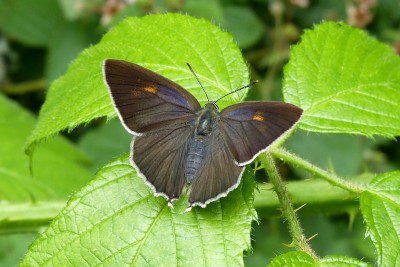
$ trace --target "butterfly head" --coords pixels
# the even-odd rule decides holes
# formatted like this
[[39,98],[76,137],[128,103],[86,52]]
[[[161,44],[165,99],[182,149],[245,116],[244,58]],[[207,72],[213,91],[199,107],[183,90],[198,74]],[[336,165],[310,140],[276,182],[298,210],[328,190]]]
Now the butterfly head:
[[205,104],[204,109],[213,110],[214,110],[218,112],[219,110],[219,106],[214,102],[216,101],[209,101],[209,102]]

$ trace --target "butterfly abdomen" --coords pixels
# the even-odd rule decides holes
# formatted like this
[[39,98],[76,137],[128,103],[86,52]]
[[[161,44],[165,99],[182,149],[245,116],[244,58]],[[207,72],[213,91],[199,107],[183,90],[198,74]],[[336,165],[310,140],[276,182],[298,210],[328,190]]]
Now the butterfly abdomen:
[[193,138],[189,146],[188,153],[185,164],[185,176],[188,183],[191,183],[202,164],[202,162],[207,152],[208,145],[210,137],[215,128],[216,121],[218,118],[218,113],[217,106],[213,102],[209,102],[196,114],[197,116],[195,123],[195,130]]
[[205,155],[206,151],[206,147],[205,143],[206,143],[208,138],[204,137],[194,136],[194,137],[189,147],[188,153],[185,164],[185,176],[188,183],[191,183],[197,172],[200,167]]

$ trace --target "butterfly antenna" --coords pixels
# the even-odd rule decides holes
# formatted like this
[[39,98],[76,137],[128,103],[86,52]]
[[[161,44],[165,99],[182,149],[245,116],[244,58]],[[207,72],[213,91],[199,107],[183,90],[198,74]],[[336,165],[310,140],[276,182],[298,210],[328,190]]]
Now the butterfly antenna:
[[201,83],[196,74],[189,63],[186,63],[188,66],[190,70],[195,77],[198,82],[203,90],[207,98],[208,102],[210,102],[209,98],[204,88]]
[[251,87],[257,83],[258,83],[258,80],[256,80],[247,85],[235,90],[228,93],[219,98],[215,101],[213,102],[215,103],[222,99],[223,98],[238,91]]

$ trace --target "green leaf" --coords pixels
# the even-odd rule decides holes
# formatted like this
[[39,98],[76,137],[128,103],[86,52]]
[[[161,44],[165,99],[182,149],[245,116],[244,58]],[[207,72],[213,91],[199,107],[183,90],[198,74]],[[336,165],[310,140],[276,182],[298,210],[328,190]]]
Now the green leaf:
[[271,267],[291,266],[302,267],[312,267],[316,266],[316,262],[315,261],[311,256],[304,252],[296,251],[292,252],[289,252],[278,256],[273,259],[268,266]]
[[64,74],[72,60],[74,60],[79,53],[88,46],[91,42],[93,38],[93,33],[89,33],[94,29],[82,27],[79,23],[74,22],[72,23],[66,23],[58,28],[58,32],[54,34],[54,35],[50,43],[48,44],[49,52],[46,59],[46,78],[49,85],[53,80],[54,80]]
[[263,33],[263,24],[260,22],[252,9],[244,6],[228,6],[223,9],[224,13],[224,19],[225,20],[221,21],[221,26],[228,31],[231,32],[240,47],[244,49],[248,48],[253,45],[262,37]]
[[129,153],[130,148],[130,144],[132,140],[132,136],[127,132],[118,119],[113,119],[97,128],[86,133],[79,141],[79,147],[85,152],[93,159],[94,165],[94,169],[97,170],[109,162],[110,162],[110,158],[116,158],[123,154]]
[[[0,94],[0,156],[0,196],[0,200],[19,203],[53,199],[65,199],[73,191],[78,189],[85,184],[91,177],[91,175],[82,164],[89,162],[88,157],[78,150],[70,143],[61,137],[38,148],[36,153],[32,160],[32,174],[29,169],[29,158],[24,152],[24,148],[26,139],[33,128],[36,122],[35,118],[12,101]],[[7,206],[7,202],[0,202],[3,205]],[[0,218],[4,219],[3,214],[0,214]]]
[[183,10],[185,12],[186,12],[192,16],[194,16],[200,18],[204,18],[208,19],[212,21],[223,21],[224,14],[223,13],[223,7],[220,1],[208,0],[204,0],[200,1],[196,0],[186,0],[188,1],[184,1]]
[[350,27],[343,23],[326,22],[306,32],[302,38],[302,42],[291,49],[291,59],[285,68],[284,93],[286,101],[302,107],[305,111],[300,124],[301,128],[308,131],[321,132],[358,134],[367,136],[380,135],[391,138],[400,134],[400,58],[394,53],[393,49],[369,36],[361,30]]
[[368,232],[373,242],[378,255],[378,266],[400,266],[400,226],[399,222],[400,214],[400,171],[391,172],[382,174],[373,179],[371,183],[371,190],[362,193],[360,199],[362,212],[368,227]]
[[220,1],[208,0],[204,0],[200,1],[196,0],[186,0],[182,9],[189,14],[201,18],[206,18],[212,21],[216,21],[224,29],[231,33],[238,44],[238,46],[244,49],[248,48],[256,43],[261,37],[263,33],[263,25],[256,16],[252,9],[244,5],[231,5],[223,6]]
[[42,230],[42,227],[47,226],[66,204],[66,198],[62,200],[50,200],[18,202],[9,202],[3,201],[0,205],[0,236],[5,234],[7,235],[17,233],[36,233]]
[[278,256],[274,258],[268,266],[271,267],[278,267],[285,266],[292,267],[290,266],[297,267],[311,267],[318,266],[325,267],[323,266],[330,267],[340,267],[344,266],[353,267],[365,267],[369,266],[368,264],[356,259],[350,257],[342,256],[328,256],[322,259],[318,262],[311,257],[311,256],[304,252],[298,251],[293,252],[289,252]]
[[[326,134],[324,135],[312,133],[307,133],[303,131],[296,131],[288,140],[285,145],[291,151],[301,157],[308,160],[321,168],[326,169],[332,166],[334,171],[339,175],[346,176],[356,175],[362,169],[363,157],[362,153],[364,141],[359,136],[341,135],[330,135]],[[303,176],[309,176],[309,173],[308,173],[302,169],[294,169]]]
[[57,216],[49,227],[31,246],[20,266],[67,266],[92,266],[96,265],[125,266],[243,266],[243,251],[249,249],[251,225],[256,216],[254,208],[252,207],[254,183],[250,170],[246,171],[241,185],[226,197],[210,204],[204,209],[196,207],[190,212],[185,212],[187,205],[187,197],[181,198],[172,209],[168,207],[167,202],[163,197],[155,197],[152,191],[136,173],[130,164],[128,157],[124,156],[103,168],[88,186],[71,198],[66,208]]
[[128,17],[130,17],[137,16],[137,17],[146,15],[145,9],[140,8],[140,4],[136,3],[137,4],[133,4],[127,5],[116,13],[111,15],[109,23],[105,22],[106,24],[109,29],[114,27],[119,23]]
[[[87,183],[92,176],[85,166],[89,161],[88,157],[78,150],[63,138],[59,137],[39,147],[31,161],[24,151],[25,141],[36,122],[35,118],[15,103],[0,94],[0,156],[0,202],[0,234],[5,234],[37,231],[43,225],[47,225],[52,218],[56,215],[65,204],[67,198],[72,192],[77,190]],[[33,168],[30,172],[30,163]]]
[[65,20],[57,0],[40,0],[36,1],[24,0],[15,0],[13,1],[0,1],[0,29],[13,38],[25,44],[36,46],[43,46],[49,48],[49,53],[46,59],[46,78],[49,83],[64,73],[72,60],[86,47],[91,43],[94,35],[93,28],[87,27],[88,22],[84,28],[81,23],[69,22]]
[[21,255],[23,255],[27,250],[29,245],[32,241],[38,234],[34,234],[30,233],[28,234],[2,235],[0,235],[0,266],[17,266],[21,259]]
[[[164,15],[152,15],[141,18],[129,18],[125,20],[104,36],[100,43],[87,49],[73,62],[65,75],[53,83],[49,91],[45,102],[40,112],[38,124],[28,141],[29,148],[32,148],[33,143],[55,134],[65,129],[72,129],[78,125],[102,116],[115,117],[116,113],[113,107],[102,76],[102,64],[105,58],[115,58],[129,61],[139,64],[171,79],[186,88],[198,98],[201,103],[206,103],[206,97],[184,62],[190,62],[204,86],[210,98],[215,99],[248,83],[248,72],[239,49],[233,42],[232,37],[207,21],[178,14],[166,14]],[[221,108],[243,99],[246,94],[246,90],[242,90],[223,99],[218,103]]]
[[[308,204],[300,210],[303,211],[301,212],[314,214],[323,212],[325,214],[334,214],[347,212],[350,210],[358,209],[359,205],[358,199],[358,195],[352,193],[338,187],[334,187],[329,183],[321,179],[307,179],[305,180],[287,182],[286,189],[291,198],[291,202],[295,207],[299,207],[306,203]],[[254,204],[258,212],[261,212],[265,215],[276,215],[280,214],[280,203],[271,183],[262,183],[257,186],[258,190],[255,193],[255,200]],[[355,177],[349,177],[348,181],[353,183],[362,184],[366,184],[373,178],[373,174],[365,174]]]
[[322,267],[326,266],[327,267],[344,267],[342,266],[349,267],[363,267],[372,266],[367,263],[361,261],[357,259],[345,256],[327,256],[322,259],[321,262],[320,266]]
[[20,41],[29,45],[41,46],[45,46],[52,41],[53,36],[58,33],[59,30],[65,22],[62,12],[57,1],[51,0],[35,0],[34,3],[30,0],[4,0],[0,2],[0,29],[5,33]]

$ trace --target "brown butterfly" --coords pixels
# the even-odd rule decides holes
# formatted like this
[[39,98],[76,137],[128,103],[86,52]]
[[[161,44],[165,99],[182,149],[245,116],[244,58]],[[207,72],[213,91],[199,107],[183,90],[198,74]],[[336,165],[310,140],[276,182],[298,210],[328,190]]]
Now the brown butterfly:
[[287,103],[258,101],[235,104],[219,111],[216,101],[209,101],[203,108],[193,95],[176,83],[141,66],[121,60],[107,59],[104,63],[104,74],[114,105],[125,128],[136,137],[132,140],[132,151],[131,162],[138,172],[153,189],[157,195],[161,195],[168,199],[170,206],[182,193],[186,184],[190,184],[189,209],[194,206],[204,207],[209,203],[223,197],[238,186],[246,164],[250,163],[283,134],[292,128],[299,120],[303,111],[298,107]]

